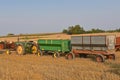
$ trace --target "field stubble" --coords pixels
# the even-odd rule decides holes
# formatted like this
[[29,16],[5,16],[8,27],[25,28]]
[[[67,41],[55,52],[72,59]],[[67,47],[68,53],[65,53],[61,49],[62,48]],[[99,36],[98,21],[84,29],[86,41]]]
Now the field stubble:
[[[59,58],[55,58],[55,59],[50,56],[41,56],[41,57],[34,55],[29,55],[31,54],[21,56],[17,55],[14,53],[10,55],[2,54],[0,54],[0,66],[1,64],[0,71],[0,80],[120,80],[120,67],[119,69],[120,63],[120,52],[119,52],[115,54],[118,56],[116,57],[116,61],[110,61],[108,60],[104,63],[98,63],[89,58],[86,59],[82,58],[77,58],[74,60],[67,60],[63,57]],[[116,65],[118,66],[115,66]]]

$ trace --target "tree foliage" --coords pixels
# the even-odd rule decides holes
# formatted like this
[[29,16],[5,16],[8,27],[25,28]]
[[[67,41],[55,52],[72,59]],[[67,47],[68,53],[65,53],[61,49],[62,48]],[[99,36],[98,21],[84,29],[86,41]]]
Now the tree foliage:
[[96,29],[92,28],[91,30],[85,31],[84,28],[79,25],[74,25],[76,26],[69,26],[68,29],[64,29],[63,32],[63,33],[72,34],[79,34],[92,33],[97,33],[110,32],[120,32],[120,28],[115,30],[106,30],[106,31],[98,28]]
[[85,32],[88,33],[101,33],[106,31],[96,28],[98,29],[93,29],[95,28],[92,29],[88,31]]
[[69,29],[65,29],[64,28],[63,33],[72,34],[81,34],[85,32],[85,30],[83,29],[84,28],[79,25],[74,25],[76,26],[71,26],[67,28]]
[[12,33],[8,33],[7,36],[14,36],[14,34]]

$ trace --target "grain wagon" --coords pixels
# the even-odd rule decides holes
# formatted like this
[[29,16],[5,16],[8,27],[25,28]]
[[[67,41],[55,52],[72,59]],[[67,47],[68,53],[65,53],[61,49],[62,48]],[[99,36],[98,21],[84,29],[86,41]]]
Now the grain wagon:
[[115,57],[114,51],[115,47],[115,41],[116,37],[113,35],[99,35],[95,36],[72,36],[71,39],[71,44],[72,48],[71,53],[67,54],[67,59],[74,59],[76,55],[79,55],[81,57],[87,57],[89,55],[94,55],[96,59],[97,62],[104,62],[106,58],[107,59],[113,59],[114,61]]
[[39,39],[38,42],[38,46],[40,51],[40,55],[47,54],[48,53],[52,53],[53,55],[53,57],[60,57],[58,56],[63,55],[70,52],[71,49],[70,40],[64,40],[58,39],[60,40],[48,39]]

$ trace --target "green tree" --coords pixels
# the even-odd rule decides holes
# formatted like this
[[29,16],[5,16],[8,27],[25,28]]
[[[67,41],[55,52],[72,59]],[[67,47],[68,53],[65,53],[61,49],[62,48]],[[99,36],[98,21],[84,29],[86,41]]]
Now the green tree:
[[90,31],[86,31],[86,33],[99,33],[104,32],[106,31],[96,28],[98,29],[93,29],[95,28],[91,29]]
[[120,28],[115,30],[116,32],[120,32]]
[[63,33],[68,33],[67,29],[65,29],[64,28]]
[[80,34],[85,33],[85,30],[83,29],[84,28],[79,25],[74,25],[76,26],[70,26],[68,29],[68,34]]
[[8,33],[7,36],[14,36],[14,34],[12,33]]

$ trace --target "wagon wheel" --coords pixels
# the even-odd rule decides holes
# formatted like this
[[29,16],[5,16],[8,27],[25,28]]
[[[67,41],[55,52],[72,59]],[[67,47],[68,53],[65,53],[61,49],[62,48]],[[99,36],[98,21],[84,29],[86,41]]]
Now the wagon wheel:
[[44,53],[40,50],[38,50],[38,56],[42,56],[43,54]]
[[104,56],[102,55],[96,55],[96,61],[99,62],[104,62],[105,60]]
[[37,54],[38,52],[38,47],[35,45],[33,45],[31,49],[32,54]]
[[75,58],[75,54],[73,53],[68,53],[66,56],[67,59],[74,59]]
[[25,53],[24,48],[22,45],[18,45],[16,49],[17,54],[22,55],[26,54]]
[[60,53],[58,52],[54,52],[53,55],[54,58],[56,58],[60,57]]
[[119,51],[120,51],[120,48],[116,48],[115,52],[116,50],[116,52]]
[[111,54],[107,56],[107,59],[110,59],[115,60],[115,54]]

